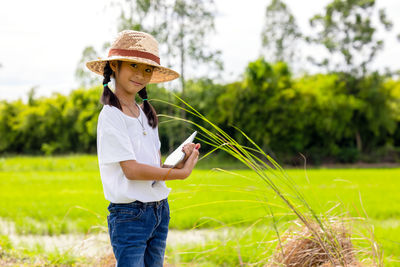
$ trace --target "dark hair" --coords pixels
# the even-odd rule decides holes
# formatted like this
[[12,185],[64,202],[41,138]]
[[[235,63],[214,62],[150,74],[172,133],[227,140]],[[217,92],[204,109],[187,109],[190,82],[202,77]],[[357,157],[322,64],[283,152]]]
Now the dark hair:
[[[114,73],[110,66],[110,62],[108,60],[104,68],[103,77],[104,75],[103,84],[103,93],[101,97],[101,103],[104,105],[111,105],[116,107],[122,111],[122,108],[120,102],[117,97],[108,86],[112,75],[115,79]],[[148,124],[154,129],[158,124],[158,119],[157,114],[153,106],[148,102],[150,101],[145,100],[142,105],[140,105],[144,112],[148,120]],[[143,99],[147,99],[147,95],[146,86],[138,92],[139,96]],[[118,60],[118,68],[120,68],[122,62]]]

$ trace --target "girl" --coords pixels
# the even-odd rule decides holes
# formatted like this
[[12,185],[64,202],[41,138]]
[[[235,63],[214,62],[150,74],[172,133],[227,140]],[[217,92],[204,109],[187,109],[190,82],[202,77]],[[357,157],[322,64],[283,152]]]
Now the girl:
[[[86,66],[92,71],[104,77],[103,83],[104,89],[101,100],[103,107],[98,117],[97,134],[97,150],[100,174],[106,199],[110,201],[108,209],[110,213],[107,217],[110,239],[118,266],[163,266],[163,262],[170,216],[167,198],[170,191],[165,184],[165,180],[184,179],[190,175],[198,159],[200,144],[190,143],[183,148],[186,155],[184,161],[177,168],[163,168],[161,161],[160,142],[158,132],[158,121],[155,110],[147,99],[146,85],[150,83],[157,83],[169,81],[178,78],[179,74],[172,70],[161,66],[158,55],[158,43],[151,35],[141,32],[126,30],[119,33],[111,47],[107,58],[87,62]],[[143,104],[139,106],[135,101],[136,92],[143,100]],[[109,83],[113,76],[115,92],[111,91]]]

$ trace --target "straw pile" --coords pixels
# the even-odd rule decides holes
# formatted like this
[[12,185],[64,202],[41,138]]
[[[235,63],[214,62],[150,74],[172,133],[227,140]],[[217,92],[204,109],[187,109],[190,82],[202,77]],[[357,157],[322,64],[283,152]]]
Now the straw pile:
[[303,267],[308,266],[312,267],[316,266],[323,267],[335,267],[339,266],[358,267],[362,265],[356,260],[351,238],[350,231],[341,223],[336,222],[324,230],[318,225],[314,223],[307,226],[297,226],[296,229],[290,229],[283,234],[280,244],[278,245],[270,262],[267,266],[278,266]]

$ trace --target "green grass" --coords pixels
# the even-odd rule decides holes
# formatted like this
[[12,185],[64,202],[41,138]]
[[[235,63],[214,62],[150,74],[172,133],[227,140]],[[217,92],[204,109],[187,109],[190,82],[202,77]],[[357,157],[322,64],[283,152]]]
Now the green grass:
[[[243,167],[218,158],[217,162],[207,161],[200,161],[198,167],[189,178],[183,181],[170,181],[166,184],[173,189],[169,198],[171,210],[171,229],[207,228],[216,230],[228,226],[234,232],[243,233],[246,228],[259,219],[259,223],[239,239],[235,233],[231,240],[216,240],[209,242],[204,246],[196,245],[183,248],[176,247],[169,255],[171,261],[184,261],[201,260],[206,267],[208,262],[212,262],[211,266],[230,266],[229,258],[237,264],[241,255],[242,261],[249,262],[260,257],[266,249],[262,242],[277,238],[272,231],[267,202],[274,208],[274,212],[279,215],[280,225],[284,228],[285,222],[293,218],[286,208],[278,208],[281,204],[253,172],[246,170],[235,170],[234,172],[247,178],[217,171],[210,171],[210,167]],[[89,155],[71,155],[59,157],[20,157],[0,158],[0,219],[15,222],[18,234],[52,234],[105,231],[108,202],[104,198],[97,163],[97,157]],[[397,259],[400,254],[400,195],[397,190],[400,186],[400,168],[382,169],[309,169],[306,176],[304,170],[298,169],[287,170],[288,174],[295,180],[311,205],[318,212],[324,213],[338,203],[343,204],[333,211],[337,214],[348,211],[348,216],[357,217],[362,211],[360,200],[374,227],[376,236],[384,250],[385,256]],[[186,253],[188,250],[198,251],[210,251],[207,253]],[[6,230],[0,228],[0,235]],[[185,249],[185,253],[178,253]]]

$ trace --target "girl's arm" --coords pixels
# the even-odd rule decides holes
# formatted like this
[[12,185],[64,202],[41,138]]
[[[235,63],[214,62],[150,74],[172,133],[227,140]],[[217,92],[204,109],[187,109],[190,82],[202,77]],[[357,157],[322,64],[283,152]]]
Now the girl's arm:
[[135,160],[128,160],[126,161],[120,161],[120,165],[127,179],[132,180],[164,180],[164,179],[168,172],[167,180],[180,179],[184,179],[188,177],[190,173],[186,170],[182,169],[174,169],[170,170],[166,168],[162,168],[156,167],[146,164],[139,163]]
[[120,165],[127,179],[134,180],[165,180],[166,175],[167,176],[166,180],[183,179],[187,178],[191,174],[192,170],[196,164],[198,159],[199,152],[196,148],[186,161],[182,169],[178,169],[162,168],[152,166],[145,164],[139,163],[135,160],[120,161]]

